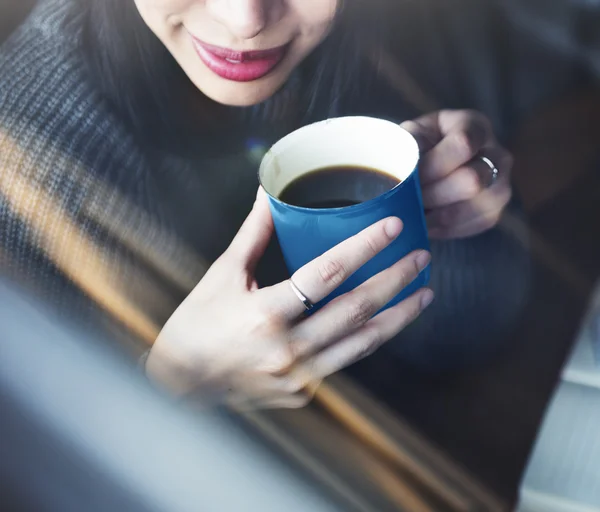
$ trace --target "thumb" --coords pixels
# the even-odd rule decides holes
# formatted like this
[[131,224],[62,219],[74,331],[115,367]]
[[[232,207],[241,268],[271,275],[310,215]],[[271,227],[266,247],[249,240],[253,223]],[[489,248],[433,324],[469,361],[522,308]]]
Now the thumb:
[[252,210],[227,250],[226,253],[241,262],[245,269],[250,272],[253,272],[260,259],[263,255],[270,241],[274,231],[273,222],[268,201],[267,196],[262,187],[260,187]]

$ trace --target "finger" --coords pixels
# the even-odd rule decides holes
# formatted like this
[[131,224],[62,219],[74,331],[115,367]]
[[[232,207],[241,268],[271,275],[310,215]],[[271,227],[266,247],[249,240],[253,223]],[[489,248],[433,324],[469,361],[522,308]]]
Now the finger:
[[227,250],[224,256],[233,258],[239,261],[244,268],[250,272],[252,272],[265,251],[270,241],[274,231],[273,222],[267,197],[261,186],[258,191],[256,200],[252,210]]
[[407,131],[416,139],[421,153],[425,153],[434,147],[443,137],[439,125],[439,112],[433,112],[435,113],[428,114],[415,120],[406,121],[399,126]]
[[[422,157],[420,164],[420,177],[422,185],[426,185],[444,178],[457,169],[473,159],[484,148],[493,144],[495,140],[489,122],[482,116],[471,113],[456,116],[456,123],[448,127],[450,131],[442,131],[443,136],[442,140]],[[440,113],[440,122],[448,124],[448,120],[444,120],[444,116]]]
[[450,227],[460,225],[468,222],[489,212],[493,212],[506,206],[512,197],[512,190],[506,176],[500,176],[494,185],[482,191],[472,199],[456,203],[433,210],[427,215],[428,227]]
[[[422,187],[424,207],[429,210],[472,199],[495,182],[490,165],[483,160],[480,154],[465,165],[457,169],[441,180],[436,181]],[[484,150],[484,154],[493,164],[501,175],[505,178],[509,176],[512,166],[512,155],[499,146]]]
[[365,324],[415,279],[427,266],[431,260],[430,254],[426,251],[416,251],[407,256],[391,267],[373,277],[352,291],[331,302],[315,315],[299,323],[291,334],[291,349],[297,358],[302,358],[314,353],[359,329]]
[[[423,205],[426,210],[431,210],[459,202],[469,200],[475,197],[482,191],[483,187],[480,176],[487,170],[489,175],[489,167],[482,161],[478,162],[474,162],[472,165],[459,168],[448,176],[438,181],[432,183],[422,188]],[[484,167],[486,169],[478,169]]]
[[489,124],[487,118],[478,111],[465,109],[457,110],[447,109],[428,113],[416,119],[403,122],[400,126],[411,133],[418,141],[421,152],[429,151],[432,147],[436,145],[450,132],[459,124],[464,123],[465,119],[474,118],[480,118],[481,121]]
[[434,210],[428,214],[427,219],[429,234],[432,238],[444,239],[463,238],[479,234],[493,227],[498,223],[505,208],[511,200],[512,190],[505,177],[501,177],[499,181],[491,187],[482,191],[479,195],[468,201],[457,203]]
[[[472,168],[478,172],[480,180],[484,188],[489,188],[497,182],[500,176],[505,181],[510,181],[511,172],[514,164],[514,159],[511,153],[499,146],[491,148],[487,148],[475,159],[471,163]],[[494,177],[493,167],[499,176]]]
[[[472,199],[485,189],[492,185],[493,174],[489,164],[480,158],[481,154],[464,166],[459,168],[446,177],[422,187],[423,199],[425,208],[429,210]],[[504,181],[508,180],[513,163],[512,155],[500,146],[495,146],[484,151],[485,156],[493,163]]]
[[[304,295],[314,304],[318,303],[341,285],[344,281],[398,237],[403,227],[401,220],[393,217],[378,222],[343,242],[298,270],[292,277],[293,282]],[[262,293],[268,293],[271,307],[276,308],[290,318],[297,318],[305,309],[303,304],[294,293],[288,282],[283,282],[270,289],[265,289]]]
[[401,331],[411,323],[433,302],[434,294],[430,289],[422,289],[396,306],[379,314],[368,322],[360,329],[314,356],[306,363],[315,377],[323,379],[372,354],[386,342],[393,338]]
[[479,235],[496,227],[501,221],[504,209],[497,209],[499,210],[489,211],[473,219],[466,223],[446,228],[441,228],[437,227],[430,229],[429,234],[432,239],[443,240],[451,240],[468,238]]

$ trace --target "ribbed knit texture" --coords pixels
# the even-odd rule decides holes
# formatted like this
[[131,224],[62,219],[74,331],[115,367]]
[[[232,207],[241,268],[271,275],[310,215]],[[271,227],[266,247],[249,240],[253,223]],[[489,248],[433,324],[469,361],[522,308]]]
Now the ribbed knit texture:
[[[154,167],[88,78],[79,45],[83,12],[78,2],[70,0],[48,0],[41,3],[26,23],[9,39],[0,52],[0,243],[3,255],[3,270],[18,281],[33,287],[55,310],[78,319],[96,313],[96,305],[82,296],[57,267],[76,265],[75,272],[95,274],[98,264],[107,270],[111,285],[161,323],[173,309],[177,295],[165,292],[155,274],[144,265],[145,260],[158,260],[173,270],[190,288],[201,275],[201,261],[185,249],[172,230],[173,221],[164,212],[152,171]],[[81,234],[92,244],[67,243]]]
[[[205,168],[171,157],[150,159],[88,77],[80,48],[84,9],[76,0],[43,0],[23,27],[8,40],[0,52],[0,258],[2,272],[33,287],[56,309],[71,317],[87,316],[98,307],[69,282],[88,272],[102,277],[102,283],[115,287],[160,327],[184,295],[202,275],[206,259],[213,259],[225,246],[249,210],[256,190],[255,162],[244,158],[226,164],[207,161]],[[491,339],[507,331],[519,315],[528,290],[529,261],[526,249],[499,229],[471,240],[433,243],[433,286],[438,296],[435,305],[391,347],[413,360],[434,359],[452,364],[484,349]],[[181,235],[183,224],[205,234],[192,241]],[[74,226],[92,243],[71,243]],[[77,268],[66,278],[64,269],[75,262]],[[389,114],[401,119],[402,111]]]

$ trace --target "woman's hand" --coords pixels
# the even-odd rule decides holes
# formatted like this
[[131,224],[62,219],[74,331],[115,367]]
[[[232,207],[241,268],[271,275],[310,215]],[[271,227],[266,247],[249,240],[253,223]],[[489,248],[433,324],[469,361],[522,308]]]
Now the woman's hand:
[[[481,114],[471,111],[440,111],[401,125],[416,137],[421,150],[420,177],[430,236],[434,238],[445,239],[465,238],[479,234],[495,227],[511,197],[510,174],[512,166],[512,156],[496,141],[490,122]],[[492,184],[492,169],[481,157],[489,159],[499,172]]]
[[[287,281],[272,287],[259,289],[254,278],[254,271],[273,233],[273,224],[265,193],[260,190],[253,210],[228,249],[168,321],[151,351],[146,364],[147,375],[181,395],[187,395],[197,390],[214,388],[228,393],[230,400],[250,400],[253,406],[274,407],[297,407],[305,405],[316,385],[324,378],[370,354],[414,320],[432,301],[434,293],[424,288],[393,308],[374,316],[427,266],[431,257],[424,251],[415,252],[354,290],[336,299],[309,317],[304,317],[305,308]],[[402,223],[397,217],[380,221],[297,271],[291,280],[314,304],[326,297],[353,273],[393,241],[402,231]]]

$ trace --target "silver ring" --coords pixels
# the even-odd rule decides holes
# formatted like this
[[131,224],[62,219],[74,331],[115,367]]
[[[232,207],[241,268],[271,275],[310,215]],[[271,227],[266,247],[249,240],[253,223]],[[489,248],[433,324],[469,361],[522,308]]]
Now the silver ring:
[[303,304],[307,311],[309,311],[313,309],[314,308],[314,304],[304,295],[294,283],[290,278],[288,281],[290,285],[292,290],[294,293]]
[[490,171],[490,180],[486,187],[488,187],[492,186],[497,180],[499,176],[499,171],[498,169],[490,159],[484,156],[479,156],[478,158],[482,161],[489,167]]

